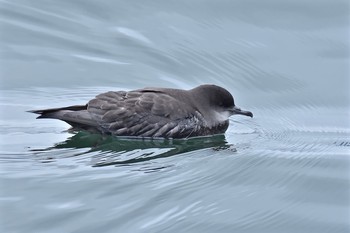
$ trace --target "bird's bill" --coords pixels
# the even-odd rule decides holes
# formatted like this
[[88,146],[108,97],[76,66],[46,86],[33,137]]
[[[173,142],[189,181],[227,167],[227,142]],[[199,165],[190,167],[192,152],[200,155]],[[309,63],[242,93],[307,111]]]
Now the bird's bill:
[[232,115],[243,115],[251,117],[253,117],[253,113],[249,111],[246,111],[242,110],[239,108],[235,106],[231,109],[230,110],[232,113]]

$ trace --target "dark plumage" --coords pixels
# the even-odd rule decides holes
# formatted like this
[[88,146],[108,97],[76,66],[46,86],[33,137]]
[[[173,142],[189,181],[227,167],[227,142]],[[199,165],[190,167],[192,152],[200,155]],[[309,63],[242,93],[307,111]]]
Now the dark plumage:
[[68,123],[76,130],[84,130],[119,136],[152,137],[169,138],[185,138],[197,136],[204,136],[224,133],[228,127],[229,123],[228,119],[231,115],[238,114],[249,116],[254,116],[251,112],[241,110],[235,106],[233,97],[226,89],[213,85],[202,85],[190,90],[185,90],[165,88],[147,88],[130,91],[112,91],[101,94],[92,99],[85,105],[81,105],[59,108],[29,111],[41,115],[37,118],[50,118],[62,120]]

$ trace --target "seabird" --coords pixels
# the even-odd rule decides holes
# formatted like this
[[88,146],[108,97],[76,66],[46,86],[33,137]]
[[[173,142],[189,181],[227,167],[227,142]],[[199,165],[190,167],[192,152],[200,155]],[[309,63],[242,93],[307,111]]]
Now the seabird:
[[40,114],[37,118],[47,118],[58,119],[64,121],[72,126],[74,130],[83,130],[118,136],[162,138],[185,138],[212,135],[225,133],[229,125],[229,117],[233,115],[238,114],[253,117],[252,112],[242,110],[235,106],[233,96],[224,88],[214,85],[201,85],[190,90],[186,90],[167,88],[147,88],[129,91],[111,91],[97,95],[94,99],[90,100],[86,105],[78,105],[66,107],[28,111],[33,113]]

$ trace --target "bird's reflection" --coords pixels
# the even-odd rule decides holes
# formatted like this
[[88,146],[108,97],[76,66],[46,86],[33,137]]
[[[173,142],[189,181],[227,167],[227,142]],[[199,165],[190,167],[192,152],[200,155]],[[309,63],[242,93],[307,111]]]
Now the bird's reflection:
[[192,138],[185,140],[174,140],[152,139],[137,139],[123,138],[98,134],[93,134],[86,132],[79,132],[63,142],[57,144],[49,148],[37,150],[31,150],[38,152],[46,152],[58,149],[80,149],[85,148],[89,150],[80,153],[72,153],[72,156],[78,156],[84,154],[92,154],[91,162],[93,167],[97,167],[113,165],[127,165],[135,163],[150,161],[155,159],[169,157],[175,155],[198,150],[207,148],[211,148],[215,150],[220,150],[229,148],[232,146],[227,143],[224,135],[217,135],[209,137]]

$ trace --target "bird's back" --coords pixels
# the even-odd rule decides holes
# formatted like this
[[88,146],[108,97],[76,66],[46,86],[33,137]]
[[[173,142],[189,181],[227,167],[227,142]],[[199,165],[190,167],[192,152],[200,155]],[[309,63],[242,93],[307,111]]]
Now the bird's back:
[[89,101],[87,109],[88,111],[104,133],[108,133],[119,136],[159,137],[174,138],[182,138],[191,136],[197,132],[202,123],[201,114],[190,104],[186,104],[159,89],[154,90],[150,89],[145,89],[127,92],[123,91],[113,92],[109,92],[98,95],[95,99]]

